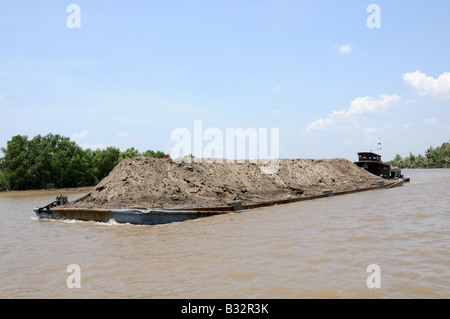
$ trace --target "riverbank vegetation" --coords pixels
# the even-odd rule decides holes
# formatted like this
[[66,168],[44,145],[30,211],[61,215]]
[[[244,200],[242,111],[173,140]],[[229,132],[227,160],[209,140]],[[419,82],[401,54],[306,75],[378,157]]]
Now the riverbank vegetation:
[[389,162],[392,166],[402,168],[450,168],[450,141],[444,143],[440,146],[434,148],[431,146],[425,151],[424,155],[414,155],[410,152],[409,156],[401,157],[398,153],[393,160]]
[[161,151],[148,150],[142,153],[132,147],[123,152],[115,147],[94,150],[82,148],[69,138],[56,134],[49,134],[45,136],[38,135],[31,139],[26,136],[17,135],[7,142],[7,148],[1,148],[3,156],[0,160],[0,190],[21,190],[51,188],[65,188],[91,186],[95,185],[102,179],[107,176],[114,167],[124,158],[132,158],[140,156],[162,158],[166,155]]

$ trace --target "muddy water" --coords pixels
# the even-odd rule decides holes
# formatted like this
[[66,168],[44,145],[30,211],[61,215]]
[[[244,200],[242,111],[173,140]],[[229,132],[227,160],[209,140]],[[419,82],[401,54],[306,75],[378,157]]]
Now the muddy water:
[[[31,208],[49,203],[61,192],[0,192],[0,298],[450,298],[450,170],[436,169],[432,170],[404,170],[406,175],[411,177],[411,182],[400,188],[348,195],[261,209],[238,214],[231,214],[157,226],[141,226],[107,223],[37,220]],[[66,281],[70,273],[65,271],[70,264],[80,265],[81,288],[68,288]],[[370,282],[380,283],[380,288],[369,288],[367,267],[373,264],[379,265],[379,277]],[[80,196],[82,192],[70,192],[68,197],[72,200]]]

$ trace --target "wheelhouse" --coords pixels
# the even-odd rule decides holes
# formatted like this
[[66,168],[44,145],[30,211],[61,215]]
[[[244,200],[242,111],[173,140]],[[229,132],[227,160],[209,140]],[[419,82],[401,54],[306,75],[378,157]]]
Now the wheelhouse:
[[358,153],[358,161],[362,162],[363,161],[370,161],[381,162],[381,156],[377,154],[370,152],[362,152]]

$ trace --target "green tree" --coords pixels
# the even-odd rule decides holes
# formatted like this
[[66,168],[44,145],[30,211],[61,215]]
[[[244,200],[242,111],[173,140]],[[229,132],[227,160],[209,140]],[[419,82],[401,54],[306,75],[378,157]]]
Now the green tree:
[[130,158],[139,157],[140,155],[139,151],[137,150],[133,147],[129,148],[125,151],[120,153],[119,160],[119,162],[124,159],[126,158]]
[[100,180],[107,176],[116,165],[118,164],[120,156],[120,150],[115,147],[108,147],[104,150],[98,150],[94,151],[93,155],[94,159],[95,173],[97,179]]
[[148,151],[143,152],[141,155],[145,157],[160,158],[164,158],[165,154],[164,152],[160,151],[146,150]]
[[55,151],[49,143],[50,136],[43,137],[40,135],[38,135],[28,142],[29,146],[28,150],[30,159],[30,166],[28,169],[28,177],[29,175],[28,185],[32,188],[41,188],[45,187],[47,183],[52,183],[52,175],[51,158]]
[[390,161],[390,164],[395,167],[402,167],[403,161],[402,157],[398,154],[396,154],[396,155],[392,161]]
[[8,190],[9,189],[9,185],[6,179],[5,175],[1,169],[0,167],[0,191],[4,190]]
[[148,150],[144,152],[141,155],[145,157],[150,157],[155,158],[156,156],[156,152],[152,150]]
[[83,150],[81,147],[77,146],[74,151],[69,160],[66,172],[65,172],[67,180],[66,181],[65,187],[78,187],[96,184],[98,181],[95,175],[93,162],[95,161],[91,155],[90,150]]
[[7,147],[2,149],[4,156],[1,161],[2,171],[2,187],[6,187],[13,190],[43,188],[48,183],[53,183],[55,187],[72,187],[92,185],[97,181],[95,174],[95,168],[93,158],[90,151],[84,150],[74,142],[69,139],[58,134],[54,135],[51,133],[43,137],[38,135],[29,141],[27,136],[15,136],[7,143]]
[[392,166],[397,166],[401,168],[450,168],[450,143],[446,142],[441,145],[435,148],[431,146],[424,152],[424,156],[420,154],[416,156],[410,152],[409,156],[403,158],[397,154],[391,162],[390,162]]
[[72,157],[76,156],[76,154],[80,152],[81,148],[74,142],[70,141],[69,138],[58,135],[51,135],[47,136],[50,147],[54,152],[51,157],[52,177],[52,181],[57,188],[64,187],[69,187],[73,186],[74,182],[75,174],[70,173],[70,169],[74,168],[73,166],[69,167]]
[[29,145],[27,136],[19,135],[12,137],[11,141],[7,141],[7,147],[1,149],[4,154],[2,161],[3,176],[4,182],[2,183],[7,183],[10,189],[14,190],[23,189],[27,189],[28,187],[27,181],[29,180],[28,172],[30,165],[29,153],[28,152]]

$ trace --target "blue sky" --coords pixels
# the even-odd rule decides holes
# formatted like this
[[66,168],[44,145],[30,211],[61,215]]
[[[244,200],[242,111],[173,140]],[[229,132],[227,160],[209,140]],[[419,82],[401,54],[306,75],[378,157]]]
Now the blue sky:
[[[278,128],[281,158],[328,158],[341,157],[356,161],[357,151],[376,150],[379,136],[381,140],[383,160],[390,160],[396,155],[421,154],[430,146],[438,146],[450,139],[450,18],[450,1],[366,1],[358,0],[336,1],[265,0],[129,1],[17,1],[0,2],[0,146],[5,147],[12,136],[54,133],[69,137],[83,147],[100,148],[115,146],[123,150],[133,146],[142,152],[149,149],[169,152],[174,144],[170,135],[176,128],[183,127],[193,131],[194,120],[202,120],[203,128],[215,127],[225,132],[226,128]],[[71,13],[65,10],[72,2],[80,7],[80,28],[69,28],[66,22]],[[380,28],[369,28],[366,22],[371,14],[366,8],[375,3],[380,9]]]

